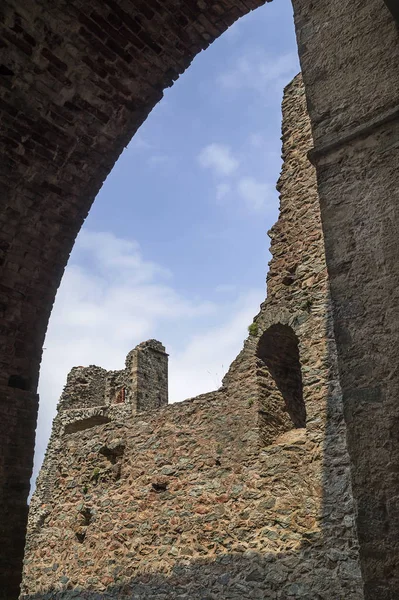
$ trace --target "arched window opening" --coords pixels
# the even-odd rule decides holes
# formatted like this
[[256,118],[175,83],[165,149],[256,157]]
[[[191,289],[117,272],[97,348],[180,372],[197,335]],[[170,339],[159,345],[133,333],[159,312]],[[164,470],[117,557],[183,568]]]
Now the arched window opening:
[[258,367],[257,371],[259,391],[259,419],[261,442],[266,445],[272,443],[277,436],[294,428],[302,428],[306,426],[306,410],[303,395],[303,389],[301,368],[299,356],[298,339],[291,327],[280,324],[275,324],[265,331],[259,341],[257,349]]
[[20,389],[25,391],[29,391],[30,387],[29,380],[19,375],[11,375],[8,380],[8,386],[13,388]]
[[113,403],[116,404],[124,404],[125,402],[125,387],[121,388],[115,394]]

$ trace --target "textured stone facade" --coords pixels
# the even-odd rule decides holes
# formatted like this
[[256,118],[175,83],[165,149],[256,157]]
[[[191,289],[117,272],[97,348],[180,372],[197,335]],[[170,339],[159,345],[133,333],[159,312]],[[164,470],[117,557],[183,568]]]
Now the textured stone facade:
[[[351,459],[353,491],[357,508],[357,527],[367,600],[395,600],[399,595],[399,449],[397,432],[399,385],[397,342],[399,335],[399,245],[399,205],[398,156],[399,122],[398,90],[399,82],[399,28],[384,3],[374,0],[367,2],[344,0],[336,4],[323,0],[313,4],[305,0],[296,4],[298,40],[315,146],[311,158],[316,167],[330,285],[334,311],[334,323],[348,437],[348,448]],[[341,23],[338,42],[334,20]],[[323,19],[324,27],[316,26],[318,19]]]
[[107,371],[99,367],[94,366],[73,368],[68,376],[67,382],[60,400],[59,408],[60,412],[75,409],[89,409],[93,407],[121,404],[130,405],[133,412],[158,408],[168,403],[168,356],[163,345],[155,340],[149,340],[140,344],[128,354],[125,363],[125,368],[117,371]]
[[122,422],[133,414],[167,405],[168,401],[168,356],[163,345],[155,340],[149,340],[140,344],[127,355],[124,369],[117,371],[107,371],[103,368],[92,365],[88,367],[74,367],[69,374],[57,408],[57,415],[54,420],[50,439],[42,467],[36,483],[36,490],[30,506],[30,530],[36,530],[37,523],[42,522],[46,514],[46,505],[51,501],[53,488],[57,479],[59,466],[59,455],[62,451],[63,437],[114,421]]
[[[207,46],[241,16],[263,4],[263,0],[96,0],[63,2],[4,0],[0,9],[0,124],[1,128],[0,289],[0,593],[8,600],[16,600],[20,580],[38,400],[36,393],[43,340],[55,294],[75,238],[95,196],[125,145],[161,97],[163,92],[187,67],[195,55]],[[399,506],[397,499],[399,460],[397,437],[399,375],[396,370],[399,329],[398,300],[399,278],[397,150],[399,111],[397,106],[399,38],[395,0],[317,0],[292,0],[300,57],[315,145],[312,157],[317,174],[340,371],[352,469],[353,492],[358,510],[360,553],[367,600],[396,600],[399,588]]]
[[[22,598],[97,598],[175,599],[312,598],[362,600],[363,595],[341,392],[339,384],[315,172],[306,155],[313,143],[300,75],[286,88],[283,104],[283,167],[278,186],[280,193],[280,218],[270,232],[272,257],[268,276],[267,295],[239,357],[234,361],[219,390],[172,406],[137,405],[138,413],[121,413],[119,405],[92,408],[91,391],[83,409],[73,409],[68,397],[68,413],[87,417],[88,412],[110,420],[86,428],[58,430],[47,451],[52,455],[52,475],[44,468],[31,507],[25,562]],[[110,375],[90,367],[88,375],[94,374],[98,391],[110,388]],[[80,371],[72,371],[75,382]]]

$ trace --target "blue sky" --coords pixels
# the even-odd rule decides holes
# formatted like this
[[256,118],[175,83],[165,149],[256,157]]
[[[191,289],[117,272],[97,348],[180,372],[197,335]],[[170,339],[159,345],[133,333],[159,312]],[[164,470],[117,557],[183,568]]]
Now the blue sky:
[[225,371],[241,348],[251,322],[265,296],[265,278],[269,259],[267,231],[278,218],[278,195],[275,188],[281,165],[281,102],[283,88],[299,70],[290,0],[276,0],[240,20],[209,48],[198,56],[184,75],[165,94],[122,155],[100,192],[78,238],[58,294],[46,338],[39,389],[41,401],[37,441],[36,470],[43,456],[56,406],[68,372],[75,365],[98,364],[106,368],[122,368],[126,353],[141,341],[155,337],[165,344],[170,355],[170,401],[177,401],[218,387]]

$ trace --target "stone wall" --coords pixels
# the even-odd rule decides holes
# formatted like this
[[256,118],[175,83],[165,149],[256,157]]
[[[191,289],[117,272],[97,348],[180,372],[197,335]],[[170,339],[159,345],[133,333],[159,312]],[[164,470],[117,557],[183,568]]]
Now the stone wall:
[[133,397],[132,401],[135,406],[137,411],[144,411],[158,408],[168,403],[168,368],[167,355],[164,348],[161,343],[153,340],[139,345],[128,357],[126,366],[132,370],[132,391]]
[[168,403],[168,356],[163,345],[156,340],[149,340],[140,344],[130,352],[126,358],[124,369],[117,371],[107,371],[103,368],[92,365],[88,367],[74,367],[69,374],[58,407],[59,412],[68,411],[76,409],[88,409],[98,406],[108,406],[116,404],[126,404],[131,405],[131,412],[146,410],[158,407]]
[[129,353],[126,359],[125,368],[119,371],[109,371],[93,365],[87,367],[79,366],[71,369],[57,407],[57,414],[54,420],[51,434],[43,464],[36,483],[36,489],[30,505],[30,528],[35,530],[38,523],[42,521],[46,512],[43,508],[51,500],[53,487],[57,478],[59,455],[62,450],[64,436],[79,432],[114,421],[123,421],[138,412],[168,403],[168,356],[163,345],[155,340],[149,340],[140,344]]
[[100,405],[105,404],[105,385],[107,377],[107,371],[97,366],[92,365],[88,367],[74,367],[68,375],[66,384],[60,399],[59,406],[59,410],[68,410],[76,408],[89,408]]
[[[395,600],[399,593],[399,479],[398,410],[399,382],[397,342],[399,337],[399,245],[399,202],[398,157],[399,123],[398,89],[399,81],[399,28],[382,0],[343,0],[338,3],[322,0],[315,3],[301,0],[295,3],[299,47],[315,143],[311,156],[317,170],[330,286],[333,303],[335,332],[339,354],[340,379],[343,391],[354,496],[356,503],[361,563],[365,581],[365,595],[368,600]],[[334,23],[341,23],[339,44]],[[324,22],[322,27],[315,25],[320,18]]]
[[56,435],[58,447],[51,482],[44,497],[40,489],[32,501],[21,599],[111,598],[172,599],[314,598],[362,600],[363,596],[341,393],[338,377],[323,242],[314,170],[306,156],[313,143],[300,75],[286,88],[283,103],[283,167],[278,186],[280,193],[280,218],[270,232],[272,256],[267,287],[267,297],[254,321],[251,332],[218,391],[166,407],[149,405],[137,415],[106,414],[111,421],[88,429]]

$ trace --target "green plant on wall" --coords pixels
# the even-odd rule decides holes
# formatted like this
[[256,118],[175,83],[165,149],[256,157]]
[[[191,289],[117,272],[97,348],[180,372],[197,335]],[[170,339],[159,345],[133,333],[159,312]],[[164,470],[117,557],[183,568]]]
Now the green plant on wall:
[[258,333],[258,325],[255,321],[248,326],[248,331],[251,336],[256,336]]
[[92,474],[92,477],[91,477],[94,482],[97,483],[100,475],[100,469],[97,467],[95,467]]
[[301,308],[306,311],[310,312],[313,302],[314,301],[310,298],[308,298],[301,304]]

